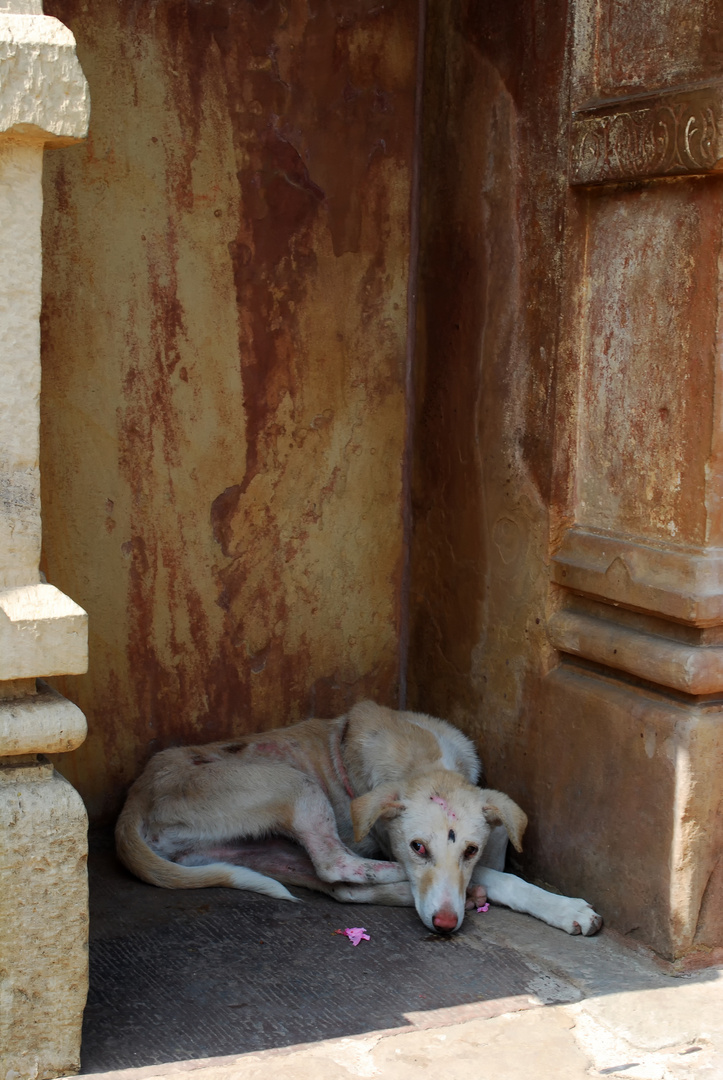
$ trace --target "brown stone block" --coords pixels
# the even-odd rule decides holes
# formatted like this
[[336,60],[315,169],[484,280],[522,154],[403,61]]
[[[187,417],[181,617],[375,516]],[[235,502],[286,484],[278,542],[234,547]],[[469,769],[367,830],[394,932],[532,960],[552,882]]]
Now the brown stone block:
[[565,662],[542,682],[534,716],[529,719],[530,765],[521,769],[517,795],[532,819],[526,839],[526,870],[572,895],[582,895],[602,913],[608,925],[647,944],[672,959],[694,947],[713,946],[720,926],[723,899],[713,886],[721,830],[720,815],[723,750],[720,745],[721,707],[673,698]]

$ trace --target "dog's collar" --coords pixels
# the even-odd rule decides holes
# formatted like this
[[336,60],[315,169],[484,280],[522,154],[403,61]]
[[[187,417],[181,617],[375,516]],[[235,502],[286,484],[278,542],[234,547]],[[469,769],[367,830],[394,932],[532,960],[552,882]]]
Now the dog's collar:
[[338,730],[333,743],[333,762],[337,775],[350,799],[354,800],[356,796],[354,792],[343,760],[342,749],[346,737],[349,724],[348,718],[339,732]]

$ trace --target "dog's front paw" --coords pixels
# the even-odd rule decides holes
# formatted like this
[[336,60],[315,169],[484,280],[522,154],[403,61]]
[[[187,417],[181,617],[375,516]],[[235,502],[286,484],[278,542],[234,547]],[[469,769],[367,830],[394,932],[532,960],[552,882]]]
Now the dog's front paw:
[[602,926],[603,920],[586,901],[578,898],[567,898],[566,908],[561,928],[571,935],[581,934],[585,936],[590,936],[596,934]]
[[467,889],[466,896],[465,909],[469,910],[483,906],[487,901],[487,892],[483,885],[470,884]]

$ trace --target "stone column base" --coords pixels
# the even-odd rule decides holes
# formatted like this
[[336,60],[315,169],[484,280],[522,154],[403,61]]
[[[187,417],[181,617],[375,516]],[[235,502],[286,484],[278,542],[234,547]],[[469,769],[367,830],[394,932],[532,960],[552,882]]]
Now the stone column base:
[[628,683],[574,662],[564,662],[544,680],[532,740],[537,762],[529,802],[545,810],[532,819],[525,839],[526,867],[543,880],[552,881],[569,895],[582,895],[598,906],[608,923],[672,960],[694,951],[711,952],[723,935],[723,866],[720,855],[723,839],[719,779],[723,772],[723,743],[720,736],[723,713],[720,701],[691,700]]

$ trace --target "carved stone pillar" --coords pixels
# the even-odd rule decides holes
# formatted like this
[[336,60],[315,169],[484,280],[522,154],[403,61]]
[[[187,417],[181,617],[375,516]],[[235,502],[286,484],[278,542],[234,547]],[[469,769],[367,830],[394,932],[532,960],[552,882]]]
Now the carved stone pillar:
[[[566,658],[547,678],[546,705],[575,748],[580,771],[569,779],[571,797],[582,806],[579,877],[608,899],[608,920],[673,957],[723,943],[723,396],[721,298],[723,283],[723,185],[716,175],[723,159],[723,84],[711,79],[675,85],[661,58],[673,55],[680,70],[687,58],[675,30],[604,5],[593,21],[580,3],[569,180],[575,193],[568,221],[570,302],[557,416],[557,496],[563,512],[555,524],[552,572],[559,608],[549,622],[550,639]],[[648,67],[617,72],[625,16],[628,60],[639,47]],[[690,42],[690,75],[704,73],[705,59]],[[561,828],[566,798],[553,794],[555,828]],[[644,85],[614,95],[610,86],[637,77]],[[670,46],[655,53],[646,38],[653,33]]]
[[40,2],[0,3],[0,1075],[8,1080],[41,1080],[79,1069],[80,1028],[87,987],[87,933],[86,814],[79,796],[42,755],[73,749],[85,739],[86,725],[82,712],[36,678],[65,673],[81,673],[87,669],[86,612],[40,577],[39,568],[41,532],[38,455],[39,422],[42,171],[43,145],[66,145],[86,136],[89,111],[87,86],[76,57],[74,37],[59,21],[43,15]]

